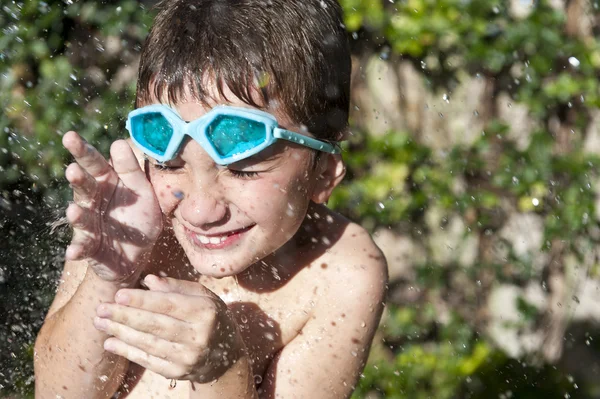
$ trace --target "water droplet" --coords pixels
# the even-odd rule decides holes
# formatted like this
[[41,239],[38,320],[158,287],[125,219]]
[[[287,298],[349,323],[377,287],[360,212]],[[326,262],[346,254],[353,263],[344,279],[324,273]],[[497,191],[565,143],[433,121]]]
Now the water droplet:
[[264,335],[264,337],[268,340],[273,341],[274,339],[275,338],[273,333],[267,332]]
[[254,377],[255,385],[259,385],[261,384],[263,379],[262,380],[262,376],[258,375],[255,375]]
[[580,66],[580,62],[576,57],[570,56],[572,57],[569,57],[568,61],[572,66],[576,68]]
[[240,321],[244,324],[246,324],[248,321],[247,316],[243,314],[240,317]]
[[385,46],[380,53],[379,58],[382,60],[389,60],[391,51],[390,47],[386,46]]
[[532,198],[532,203],[536,208],[539,204],[539,200],[536,198]]

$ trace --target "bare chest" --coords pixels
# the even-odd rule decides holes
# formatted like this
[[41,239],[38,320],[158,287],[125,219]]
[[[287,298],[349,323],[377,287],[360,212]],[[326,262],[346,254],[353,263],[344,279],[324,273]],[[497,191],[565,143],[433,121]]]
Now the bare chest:
[[[246,291],[235,284],[201,282],[218,295],[227,305],[237,323],[249,354],[256,384],[259,385],[265,373],[276,354],[299,334],[312,314],[317,289],[307,291],[303,281],[296,281],[273,292],[259,293]],[[119,393],[116,397],[123,398],[187,398],[194,387],[189,381],[179,381],[174,385],[167,379],[151,371],[132,364]]]

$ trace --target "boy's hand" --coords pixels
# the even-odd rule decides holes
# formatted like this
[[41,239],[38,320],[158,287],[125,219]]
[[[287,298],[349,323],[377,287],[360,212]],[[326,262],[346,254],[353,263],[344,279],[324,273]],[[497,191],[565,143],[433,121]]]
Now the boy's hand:
[[243,354],[245,349],[237,325],[224,302],[216,295],[199,283],[147,275],[143,282],[151,291],[136,289],[122,289],[115,295],[115,304],[107,303],[99,305],[94,323],[95,327],[113,336],[105,341],[104,346],[106,350],[126,358],[169,379],[180,379],[203,383],[215,380],[227,371]]
[[112,165],[92,146],[86,142],[76,132],[67,132],[63,138],[63,145],[74,157],[76,161],[67,167],[65,174],[74,192],[74,201],[67,209],[67,219],[74,229],[72,241],[65,253],[68,260],[90,259],[90,265],[99,277],[105,280],[122,283],[130,283],[137,279],[144,266],[144,258],[149,252],[162,231],[162,214],[154,191],[141,168],[132,150],[124,139],[114,142],[111,147],[111,155]]

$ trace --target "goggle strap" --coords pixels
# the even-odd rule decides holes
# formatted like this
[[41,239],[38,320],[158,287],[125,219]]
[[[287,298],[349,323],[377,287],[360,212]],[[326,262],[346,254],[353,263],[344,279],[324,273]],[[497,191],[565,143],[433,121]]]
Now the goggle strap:
[[316,150],[333,154],[337,154],[341,153],[340,148],[329,143],[319,140],[294,132],[276,127],[273,131],[273,136],[276,138],[282,139],[302,145]]

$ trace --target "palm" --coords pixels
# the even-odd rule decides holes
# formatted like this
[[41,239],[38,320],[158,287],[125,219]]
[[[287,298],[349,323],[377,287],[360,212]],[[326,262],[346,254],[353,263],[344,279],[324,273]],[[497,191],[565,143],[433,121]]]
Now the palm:
[[73,259],[89,259],[92,267],[99,276],[109,281],[121,281],[139,273],[144,266],[144,256],[149,253],[162,230],[162,216],[159,204],[151,185],[140,168],[130,148],[123,142],[116,142],[111,149],[112,166],[95,149],[84,143],[75,133],[67,134],[63,140],[65,145],[78,161],[67,168],[67,176],[74,190],[74,202],[67,211],[67,217],[75,229],[72,242],[67,251],[67,257]]
[[[160,234],[162,227],[162,214],[153,190],[145,190],[146,192],[138,193],[126,186],[114,171],[110,172],[116,176],[109,176],[104,183],[99,181],[100,191],[98,197],[98,202],[106,201],[106,210],[98,209],[96,213],[97,219],[96,225],[98,230],[93,234],[96,241],[97,251],[89,256],[100,264],[115,265],[119,274],[127,276],[134,272],[137,264],[144,254],[148,252]],[[117,180],[117,185],[112,184],[113,180]]]

